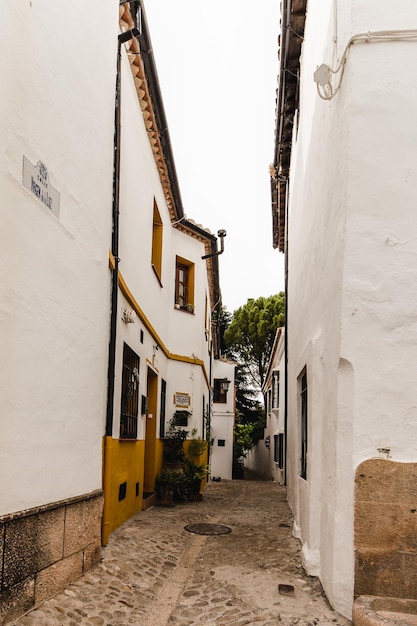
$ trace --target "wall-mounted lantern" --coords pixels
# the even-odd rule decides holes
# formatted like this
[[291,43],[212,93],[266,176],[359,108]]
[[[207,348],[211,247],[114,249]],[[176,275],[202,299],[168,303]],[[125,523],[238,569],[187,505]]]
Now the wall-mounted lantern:
[[222,391],[227,392],[229,388],[231,381],[227,379],[227,377],[226,376],[223,380],[222,378],[221,387]]

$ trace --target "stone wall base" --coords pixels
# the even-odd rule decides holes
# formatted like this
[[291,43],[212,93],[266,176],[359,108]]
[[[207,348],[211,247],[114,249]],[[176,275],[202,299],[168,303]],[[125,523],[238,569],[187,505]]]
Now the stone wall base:
[[89,494],[6,516],[0,517],[0,626],[3,626],[61,590],[97,564],[101,557],[101,526],[103,503],[103,495],[100,490]]
[[369,459],[359,466],[356,473],[355,498],[355,597],[363,595],[417,599],[417,463],[403,463],[380,459]]

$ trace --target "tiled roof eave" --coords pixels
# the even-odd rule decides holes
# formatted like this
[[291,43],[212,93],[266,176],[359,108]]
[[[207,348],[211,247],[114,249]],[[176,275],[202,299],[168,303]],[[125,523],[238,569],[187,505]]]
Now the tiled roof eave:
[[[155,161],[167,205],[172,221],[180,219],[184,214],[179,192],[176,198],[173,187],[172,174],[170,177],[169,164],[164,149],[161,135],[166,129],[159,128],[156,117],[156,111],[151,94],[151,89],[145,67],[144,52],[141,46],[140,38],[132,38],[124,44],[130,63],[131,70],[148,137]],[[119,24],[121,32],[129,31],[134,25],[130,10],[130,6],[127,2],[119,7]],[[172,160],[171,171],[175,167]]]
[[[205,248],[205,254],[211,254],[217,250],[217,237],[207,230],[191,221],[187,220],[183,209],[165,115],[163,107],[158,78],[151,48],[145,15],[142,8],[142,34],[137,38],[132,38],[123,44],[128,54],[131,70],[140,106],[142,111],[149,140],[173,227],[204,244]],[[220,293],[218,263],[218,258],[215,256],[206,260],[211,303],[217,308],[220,301]],[[125,32],[135,27],[130,8],[130,2],[119,6],[119,27],[121,32]],[[218,350],[217,329],[213,334],[213,353],[218,356]]]
[[273,240],[273,246],[283,253],[285,249],[287,185],[290,167],[294,115],[298,104],[298,92],[301,48],[303,42],[307,5],[307,0],[282,0],[281,32],[279,42],[280,69],[276,105],[276,117],[274,163],[271,169],[271,197]]

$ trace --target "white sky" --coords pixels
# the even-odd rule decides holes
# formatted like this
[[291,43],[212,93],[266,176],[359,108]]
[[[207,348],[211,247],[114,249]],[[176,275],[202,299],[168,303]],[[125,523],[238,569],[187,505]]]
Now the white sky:
[[166,114],[184,209],[187,217],[216,233],[221,228],[226,229],[225,251],[219,258],[220,282],[224,304],[231,313],[252,297],[269,296],[284,289],[284,256],[272,247],[272,230],[269,165],[273,161],[276,93],[278,66],[279,0],[210,0],[145,0],[145,6]]

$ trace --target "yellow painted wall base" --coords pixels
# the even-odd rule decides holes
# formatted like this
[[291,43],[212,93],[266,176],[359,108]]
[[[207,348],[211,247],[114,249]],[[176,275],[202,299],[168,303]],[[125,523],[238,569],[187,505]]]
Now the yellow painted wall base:
[[111,533],[129,519],[133,515],[142,509],[144,474],[145,442],[141,440],[131,441],[123,441],[105,436],[103,444],[103,478],[104,504],[102,530],[102,542],[105,546]]

